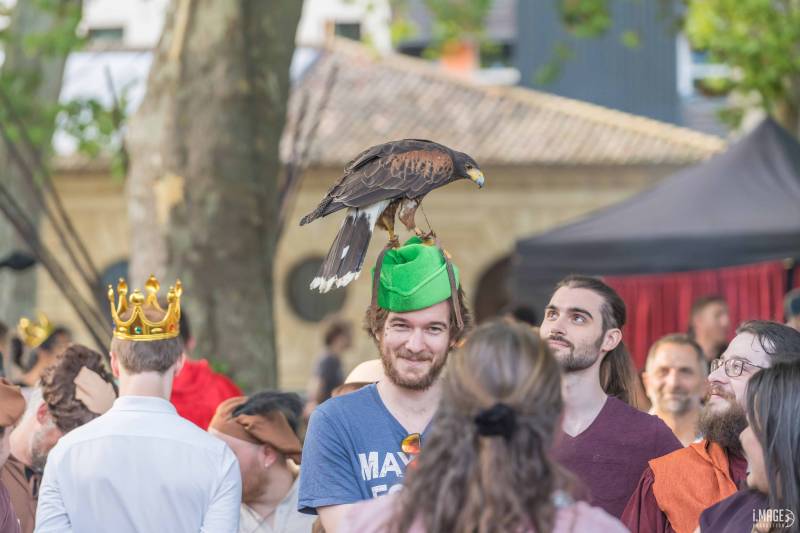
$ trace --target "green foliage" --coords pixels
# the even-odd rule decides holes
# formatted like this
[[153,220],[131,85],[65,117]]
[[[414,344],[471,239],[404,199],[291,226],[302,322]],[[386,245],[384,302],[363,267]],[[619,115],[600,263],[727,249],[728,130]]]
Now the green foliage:
[[[16,143],[30,141],[42,155],[49,152],[53,132],[57,124],[77,140],[79,152],[94,158],[102,152],[110,151],[114,156],[111,166],[121,171],[123,164],[120,130],[125,119],[118,111],[106,109],[96,100],[77,100],[61,105],[43,101],[38,92],[42,81],[41,61],[62,58],[85,45],[86,39],[76,31],[82,15],[81,1],[49,0],[28,0],[39,14],[51,20],[46,31],[32,31],[28,26],[35,27],[43,24],[19,23],[11,10],[0,15],[11,16],[12,23],[0,31],[0,40],[7,57],[0,74],[0,89],[4,97],[0,102],[0,118],[8,131],[10,139]],[[121,97],[120,108],[125,109],[126,92]],[[25,128],[24,135],[20,128],[21,124]]]
[[[685,30],[693,45],[699,49],[707,50],[712,61],[729,65],[734,71],[731,80],[732,88],[744,94],[758,94],[761,106],[769,113],[774,114],[784,111],[796,116],[800,109],[800,3],[796,0],[688,0],[688,7]],[[743,114],[738,110],[727,114],[727,119],[735,121]]]
[[638,49],[641,45],[641,38],[638,32],[631,30],[626,30],[620,37],[620,42],[626,47],[632,49]]
[[559,42],[555,46],[550,60],[538,69],[534,76],[535,83],[542,85],[547,85],[553,83],[561,74],[564,64],[574,56],[574,51],[567,43]]
[[584,38],[594,38],[603,35],[610,27],[612,22],[609,4],[609,0],[560,0],[558,4],[561,17],[566,28],[577,37]]

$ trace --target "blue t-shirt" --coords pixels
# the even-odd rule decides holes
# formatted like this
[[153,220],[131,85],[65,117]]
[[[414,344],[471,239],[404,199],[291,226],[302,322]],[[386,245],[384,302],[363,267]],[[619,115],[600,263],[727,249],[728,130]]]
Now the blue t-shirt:
[[403,473],[415,456],[400,451],[401,442],[409,434],[389,411],[381,400],[375,384],[371,384],[351,393],[331,399],[320,405],[312,414],[308,427],[302,454],[302,463],[300,471],[299,510],[305,513],[316,514],[315,509],[324,506],[352,503],[395,492],[402,487]]

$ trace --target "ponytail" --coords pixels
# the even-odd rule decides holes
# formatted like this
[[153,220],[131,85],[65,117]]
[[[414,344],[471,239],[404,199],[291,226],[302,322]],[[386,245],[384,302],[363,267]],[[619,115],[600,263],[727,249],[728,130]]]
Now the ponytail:
[[606,354],[600,366],[600,382],[603,389],[609,396],[613,396],[637,409],[641,409],[644,405],[640,380],[626,346],[622,341],[615,348]]

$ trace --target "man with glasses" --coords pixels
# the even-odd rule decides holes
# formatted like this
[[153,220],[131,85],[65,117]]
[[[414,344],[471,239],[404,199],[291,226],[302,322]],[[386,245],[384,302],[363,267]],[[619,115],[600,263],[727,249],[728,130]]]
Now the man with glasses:
[[800,353],[800,332],[778,323],[766,321],[747,321],[737,329],[736,335],[720,358],[712,361],[708,378],[709,386],[705,405],[700,415],[699,428],[704,437],[701,441],[662,457],[650,461],[622,516],[622,521],[633,533],[692,532],[698,527],[701,511],[736,492],[739,484],[746,476],[747,463],[742,453],[739,434],[747,425],[744,407],[747,380],[760,369],[768,367],[777,361],[797,358]]
[[424,444],[426,431],[439,402],[440,390],[438,379],[450,351],[462,339],[471,322],[459,281],[458,270],[439,247],[425,244],[418,238],[412,238],[403,247],[383,251],[373,272],[373,301],[366,313],[365,326],[379,350],[386,378],[350,393],[330,399],[318,407],[311,416],[302,454],[303,464],[300,475],[299,508],[301,512],[317,513],[326,531],[337,531],[340,519],[352,503],[398,491],[401,487],[405,470]]

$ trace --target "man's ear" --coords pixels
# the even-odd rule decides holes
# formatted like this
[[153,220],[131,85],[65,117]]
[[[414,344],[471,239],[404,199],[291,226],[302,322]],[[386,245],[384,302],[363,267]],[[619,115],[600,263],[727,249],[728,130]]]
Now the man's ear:
[[40,425],[44,425],[52,418],[48,407],[46,401],[41,401],[41,402],[36,410],[36,420]]
[[265,444],[261,447],[260,460],[262,465],[263,463],[264,468],[268,468],[274,464],[280,459],[281,455],[273,448],[269,445]]
[[184,365],[186,360],[186,356],[185,352],[182,352],[181,355],[175,365],[176,370],[175,371],[175,377],[179,374],[182,369]]
[[622,331],[618,328],[614,328],[607,330],[604,336],[602,345],[600,349],[607,353],[611,351],[617,347],[622,340]]
[[119,361],[117,356],[115,352],[110,351],[110,362],[113,376],[118,379],[120,374],[119,371]]

